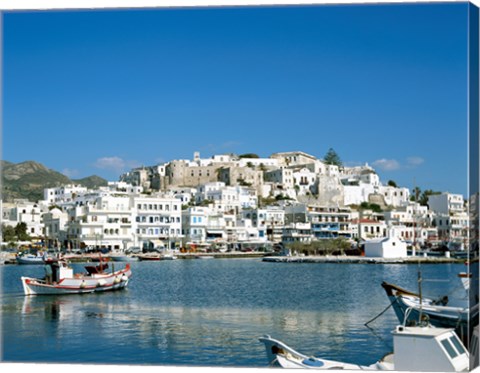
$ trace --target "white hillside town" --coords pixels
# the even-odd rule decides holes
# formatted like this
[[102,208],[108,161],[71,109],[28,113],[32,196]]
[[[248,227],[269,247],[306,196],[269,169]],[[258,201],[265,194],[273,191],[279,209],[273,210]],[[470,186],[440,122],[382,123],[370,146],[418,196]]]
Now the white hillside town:
[[[268,158],[260,158],[253,154],[238,156],[230,154],[201,158],[199,152],[194,152],[192,160],[175,160],[154,166],[135,168],[119,177],[119,181],[109,182],[108,186],[95,189],[72,185],[44,189],[44,199],[39,201],[17,200],[2,203],[2,224],[14,227],[21,222],[26,225],[31,242],[2,242],[2,246],[40,245],[52,250],[63,249],[78,252],[101,251],[116,253],[128,252],[132,250],[221,251],[273,251],[280,244],[293,247],[332,240],[341,240],[348,243],[352,249],[358,249],[367,243],[368,251],[382,256],[407,255],[406,246],[410,251],[443,249],[453,253],[466,252],[469,224],[466,203],[462,195],[445,192],[430,195],[426,206],[415,201],[408,188],[398,187],[393,183],[383,184],[374,169],[368,165],[349,167],[332,164],[300,151],[273,154]],[[379,246],[383,242],[390,242],[398,242],[395,251]]]

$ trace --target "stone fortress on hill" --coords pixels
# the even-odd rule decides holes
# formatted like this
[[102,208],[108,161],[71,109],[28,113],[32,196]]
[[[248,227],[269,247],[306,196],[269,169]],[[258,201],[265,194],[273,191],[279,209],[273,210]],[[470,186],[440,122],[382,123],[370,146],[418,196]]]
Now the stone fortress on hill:
[[191,247],[230,250],[264,248],[280,242],[287,244],[296,242],[307,243],[320,240],[342,238],[353,243],[388,236],[392,230],[403,240],[419,246],[430,246],[445,243],[463,250],[468,234],[468,218],[463,197],[459,194],[441,193],[429,196],[428,205],[412,201],[409,189],[391,184],[383,185],[374,169],[368,165],[349,167],[329,163],[301,151],[272,154],[269,158],[260,158],[254,154],[237,155],[227,154],[203,158],[195,151],[192,160],[174,160],[154,166],[135,168],[121,175],[119,180],[94,190],[74,184],[44,189],[44,200],[36,202],[21,200],[2,204],[3,224],[14,226],[20,222],[24,222],[31,237],[46,242],[49,247],[65,247],[88,250],[102,248],[114,251],[123,251],[133,247],[185,249]]
[[137,168],[120,176],[120,180],[136,186],[141,186],[146,190],[159,191],[180,190],[187,187],[195,188],[206,183],[224,182],[226,186],[241,186],[255,191],[257,196],[264,198],[283,196],[295,200],[327,206],[343,207],[364,202],[376,203],[382,206],[399,206],[408,201],[410,196],[408,188],[400,188],[382,185],[374,169],[367,165],[356,167],[346,167],[329,164],[311,155],[298,151],[271,154],[270,158],[251,158],[232,155],[215,155],[210,158],[202,159],[199,152],[195,152],[192,160],[175,160],[161,165]]

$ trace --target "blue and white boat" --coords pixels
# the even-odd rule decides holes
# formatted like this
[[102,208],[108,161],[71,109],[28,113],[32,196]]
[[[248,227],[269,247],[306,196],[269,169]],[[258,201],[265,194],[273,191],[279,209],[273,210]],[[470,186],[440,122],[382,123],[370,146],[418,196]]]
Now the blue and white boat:
[[18,264],[45,264],[45,260],[49,257],[44,253],[39,252],[35,255],[27,253],[21,253],[16,256],[16,260]]

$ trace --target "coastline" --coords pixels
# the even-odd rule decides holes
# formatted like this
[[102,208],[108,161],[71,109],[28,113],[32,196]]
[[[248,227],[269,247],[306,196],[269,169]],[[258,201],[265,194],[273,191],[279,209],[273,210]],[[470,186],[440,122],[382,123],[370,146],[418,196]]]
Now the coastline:
[[[457,263],[464,263],[466,259],[449,257],[411,256],[400,258],[391,258],[375,257],[353,256],[341,255],[313,256],[275,256],[270,253],[252,252],[227,252],[225,253],[176,253],[177,260],[204,259],[257,259],[261,258],[263,262],[290,263],[315,263],[319,264],[324,263],[361,264],[414,264],[423,263],[434,264]],[[63,258],[73,263],[80,263],[98,261],[100,255],[96,254],[67,254]],[[6,259],[5,264],[16,264],[15,256],[10,256]],[[111,261],[108,255],[102,255],[103,260]],[[164,259],[159,258],[159,260],[164,261]]]

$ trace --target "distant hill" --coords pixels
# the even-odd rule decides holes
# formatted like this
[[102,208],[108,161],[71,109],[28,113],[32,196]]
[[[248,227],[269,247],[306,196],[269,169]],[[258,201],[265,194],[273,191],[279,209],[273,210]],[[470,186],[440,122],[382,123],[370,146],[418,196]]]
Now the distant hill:
[[79,184],[90,189],[93,189],[102,186],[106,186],[108,185],[108,181],[96,175],[93,175],[88,177],[80,179],[72,179],[72,183],[75,184]]
[[31,201],[37,201],[43,199],[43,188],[56,187],[67,184],[79,184],[91,188],[108,185],[107,180],[97,176],[92,176],[81,179],[73,180],[58,172],[50,169],[39,163],[34,161],[27,161],[17,164],[1,160],[2,184],[2,200],[5,202],[10,202],[18,198],[27,199]]

